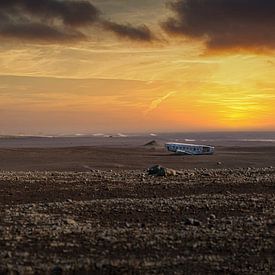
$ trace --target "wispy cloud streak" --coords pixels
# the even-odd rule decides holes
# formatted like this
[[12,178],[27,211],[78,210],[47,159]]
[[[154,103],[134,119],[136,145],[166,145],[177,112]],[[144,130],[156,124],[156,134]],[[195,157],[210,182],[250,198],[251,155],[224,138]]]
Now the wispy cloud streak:
[[148,109],[144,112],[144,116],[146,116],[151,112],[158,108],[160,104],[161,104],[170,97],[176,93],[175,91],[172,91],[167,94],[159,98],[152,101]]

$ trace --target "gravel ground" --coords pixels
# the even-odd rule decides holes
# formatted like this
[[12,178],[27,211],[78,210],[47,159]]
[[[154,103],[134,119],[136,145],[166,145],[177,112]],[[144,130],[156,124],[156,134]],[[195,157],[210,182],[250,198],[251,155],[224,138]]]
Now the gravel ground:
[[148,176],[143,170],[127,171],[94,170],[90,172],[0,172],[0,274],[165,274],[230,274],[275,274],[275,250],[274,246],[275,226],[275,168],[266,168],[181,170],[177,176],[163,177]]

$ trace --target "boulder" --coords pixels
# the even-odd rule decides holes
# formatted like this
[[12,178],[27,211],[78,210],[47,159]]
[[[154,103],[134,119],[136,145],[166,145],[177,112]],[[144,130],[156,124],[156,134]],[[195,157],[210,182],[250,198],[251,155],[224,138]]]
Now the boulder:
[[166,168],[159,165],[156,165],[151,167],[147,170],[149,175],[160,176],[164,177],[169,176],[175,176],[177,175],[177,171],[172,169]]

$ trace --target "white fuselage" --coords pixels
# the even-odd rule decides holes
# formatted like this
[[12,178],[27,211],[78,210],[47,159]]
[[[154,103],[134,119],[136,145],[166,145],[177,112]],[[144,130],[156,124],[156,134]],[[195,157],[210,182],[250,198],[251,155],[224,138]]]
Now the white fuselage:
[[169,142],[171,143],[166,143],[165,146],[167,150],[178,154],[193,155],[212,155],[214,152],[215,148],[211,146],[205,145],[199,145],[180,143],[175,143]]

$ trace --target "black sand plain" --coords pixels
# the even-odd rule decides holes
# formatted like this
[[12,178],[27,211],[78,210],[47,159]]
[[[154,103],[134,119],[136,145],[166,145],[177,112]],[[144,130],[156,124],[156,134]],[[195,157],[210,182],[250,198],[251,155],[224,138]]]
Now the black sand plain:
[[[0,155],[0,274],[7,274],[260,274],[274,274],[275,200],[275,147],[271,144],[247,146],[236,145],[232,146],[221,145],[216,147],[216,154],[212,156],[176,156],[165,151],[161,144],[154,146],[132,144],[109,146],[48,147],[40,148],[1,146]],[[177,170],[177,175],[165,177],[148,176],[146,169],[156,163]]]

